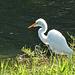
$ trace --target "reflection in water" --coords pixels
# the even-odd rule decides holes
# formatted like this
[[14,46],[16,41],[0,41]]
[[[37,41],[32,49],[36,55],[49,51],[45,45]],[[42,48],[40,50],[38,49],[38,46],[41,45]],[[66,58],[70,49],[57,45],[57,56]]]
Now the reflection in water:
[[74,36],[75,31],[75,27],[74,23],[75,25],[74,10],[75,10],[74,5],[74,0],[70,0],[66,1],[67,0],[59,1],[54,0],[56,1],[51,0],[47,1],[48,0],[37,0],[39,1],[31,0],[27,0],[17,1],[13,1],[13,2],[9,0],[4,1],[2,0],[0,3],[1,4],[0,9],[1,7],[0,12],[0,53],[1,55],[5,55],[9,57],[12,57],[22,53],[21,50],[21,49],[25,44],[29,47],[32,46],[34,48],[35,45],[41,43],[43,44],[39,39],[37,35],[37,32],[38,28],[33,28],[29,30],[28,27],[29,26],[34,23],[35,20],[39,18],[43,18],[47,21],[48,25],[48,32],[51,29],[56,29],[60,31],[68,40],[70,43],[70,39],[66,32],[68,32]]

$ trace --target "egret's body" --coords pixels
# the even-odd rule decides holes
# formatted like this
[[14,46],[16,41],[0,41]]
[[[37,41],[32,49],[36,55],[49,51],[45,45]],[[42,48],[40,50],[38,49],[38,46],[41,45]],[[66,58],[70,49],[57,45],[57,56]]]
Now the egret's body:
[[72,53],[73,55],[73,50],[69,47],[64,36],[57,30],[53,29],[48,32],[47,36],[43,34],[47,31],[47,24],[45,20],[40,18],[41,19],[36,20],[36,23],[32,24],[34,25],[29,26],[29,28],[34,27],[40,26],[41,27],[38,31],[38,35],[41,41],[45,44],[49,45],[53,53],[54,52],[57,54],[67,55],[69,58]]

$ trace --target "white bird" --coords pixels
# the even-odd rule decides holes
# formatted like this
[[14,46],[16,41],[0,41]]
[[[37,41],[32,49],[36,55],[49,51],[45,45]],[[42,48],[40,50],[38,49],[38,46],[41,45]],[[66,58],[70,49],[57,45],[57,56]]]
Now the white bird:
[[52,52],[55,52],[56,54],[67,55],[69,58],[72,53],[73,55],[73,50],[69,47],[65,38],[62,34],[63,33],[61,33],[57,30],[53,29],[48,32],[47,36],[44,34],[47,30],[48,29],[46,21],[44,19],[40,18],[41,19],[36,20],[36,22],[32,25],[27,28],[35,27],[39,27],[37,26],[41,27],[38,31],[38,35],[41,41],[45,44],[49,45],[50,49],[51,47]]

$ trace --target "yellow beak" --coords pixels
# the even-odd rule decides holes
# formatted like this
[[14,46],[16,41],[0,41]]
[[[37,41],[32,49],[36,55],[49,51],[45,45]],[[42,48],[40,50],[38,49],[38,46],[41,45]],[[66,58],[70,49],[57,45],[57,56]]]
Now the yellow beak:
[[28,28],[34,27],[37,23],[35,23],[30,26]]

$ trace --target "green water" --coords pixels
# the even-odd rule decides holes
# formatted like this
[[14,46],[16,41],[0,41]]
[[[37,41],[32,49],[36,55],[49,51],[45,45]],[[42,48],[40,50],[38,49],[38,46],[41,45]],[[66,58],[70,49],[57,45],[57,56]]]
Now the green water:
[[75,16],[74,18],[75,12],[75,4],[74,0],[62,0],[64,1],[56,0],[58,1],[54,0],[1,0],[0,3],[0,58],[10,57],[14,57],[18,54],[22,54],[21,49],[25,44],[29,47],[32,46],[34,48],[35,45],[40,43],[43,44],[38,37],[37,32],[38,28],[27,29],[29,28],[27,27],[34,23],[36,19],[40,18],[44,18],[48,24],[48,32],[51,29],[56,29],[60,31],[66,38],[68,42],[71,42],[71,40],[67,34],[66,32],[68,32],[72,35],[75,36]]

